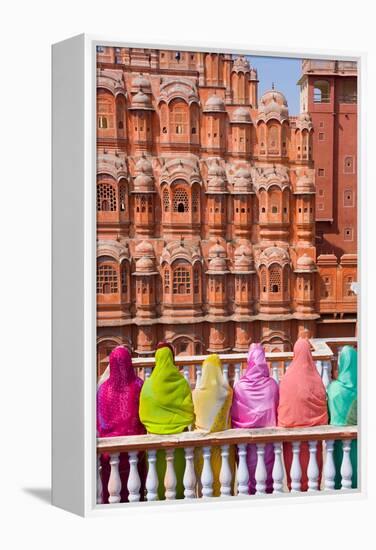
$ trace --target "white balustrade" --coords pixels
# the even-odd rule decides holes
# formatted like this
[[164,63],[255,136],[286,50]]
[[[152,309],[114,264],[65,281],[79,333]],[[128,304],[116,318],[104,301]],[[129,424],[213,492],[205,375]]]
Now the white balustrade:
[[247,462],[247,444],[238,444],[238,454],[239,460],[237,474],[237,484],[238,494],[245,495],[249,495],[249,489],[248,485],[249,481],[249,474]]
[[201,365],[197,365],[196,368],[196,381],[195,388],[199,388],[201,383],[202,371],[202,367]]
[[272,376],[274,380],[278,383],[279,383],[279,363],[277,362],[272,362],[271,364]]
[[210,461],[211,455],[211,447],[207,446],[203,448],[203,468],[201,476],[202,491],[203,497],[212,497],[213,493],[213,475]]
[[328,360],[324,360],[323,363],[322,380],[325,387],[326,389],[329,385],[331,380],[331,362]]
[[185,450],[185,470],[183,479],[184,489],[184,494],[185,498],[189,499],[196,498],[196,478],[194,464],[194,447],[186,447]]
[[266,486],[267,472],[265,464],[265,444],[257,444],[257,463],[255,472],[256,488],[256,494],[266,494]]
[[228,374],[229,366],[226,362],[224,365],[223,363],[223,375],[224,379],[228,382]]
[[324,467],[324,486],[325,490],[334,490],[335,486],[335,478],[336,472],[334,460],[333,456],[334,446],[334,440],[325,440],[326,455]]
[[102,504],[103,498],[103,488],[101,476],[102,467],[101,464],[100,456],[98,453],[97,458],[97,501],[96,499],[97,504]]
[[129,502],[136,502],[140,500],[140,492],[141,482],[137,467],[138,463],[138,451],[129,451],[129,463],[130,467],[128,481],[127,486],[129,494],[128,497]]
[[121,488],[121,480],[119,472],[119,459],[120,453],[114,453],[110,455],[110,475],[108,485],[109,503],[119,503],[121,499],[121,494],[120,496]]
[[171,500],[175,499],[176,495],[176,487],[177,481],[174,466],[174,449],[166,449],[166,471],[164,479],[165,491],[165,496],[167,500]]
[[317,441],[308,441],[309,451],[309,461],[307,470],[308,484],[308,491],[311,492],[318,491],[318,487],[319,469],[317,461]]
[[221,496],[227,496],[231,495],[231,490],[232,474],[231,469],[229,463],[229,449],[230,449],[229,445],[221,445],[221,466],[219,479],[221,486],[220,490]]
[[240,364],[235,364],[234,371],[234,385],[240,380],[241,372],[241,364],[239,363]]
[[291,481],[291,492],[300,492],[301,488],[301,480],[302,472],[300,462],[300,442],[295,440],[292,444],[292,451],[293,455],[290,473]]
[[274,463],[272,472],[273,482],[273,493],[284,493],[283,489],[284,471],[282,456],[282,442],[274,442]]
[[189,382],[190,366],[188,365],[184,365],[183,368],[183,374],[185,379]]
[[158,486],[159,482],[156,467],[156,456],[157,450],[148,450],[148,471],[146,480],[147,500],[150,501],[154,501],[158,499]]
[[342,479],[341,488],[344,489],[351,489],[352,485],[352,467],[350,455],[351,447],[351,440],[343,440],[342,444],[343,452],[343,457],[340,471]]

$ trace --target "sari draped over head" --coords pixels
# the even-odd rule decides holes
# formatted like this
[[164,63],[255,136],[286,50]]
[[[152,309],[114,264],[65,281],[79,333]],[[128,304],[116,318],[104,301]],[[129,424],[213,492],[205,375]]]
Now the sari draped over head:
[[[294,347],[294,358],[280,382],[280,398],[278,412],[278,425],[282,427],[305,427],[323,425],[328,424],[328,419],[325,387],[313,361],[309,340],[304,338],[299,338]],[[301,490],[305,492],[308,488],[307,470],[309,459],[308,443],[304,442],[300,446],[300,462],[302,470]],[[291,443],[284,443],[284,457],[289,489],[291,484],[290,472],[292,460]],[[322,445],[320,441],[317,446],[317,460],[319,468],[319,483],[321,478],[322,464]]]
[[[339,426],[348,425],[355,425],[357,422],[357,352],[352,346],[344,346],[339,356],[337,380],[332,381],[327,389],[330,424]],[[343,456],[342,441],[335,441],[333,455],[336,469],[335,486],[336,489],[341,488],[341,479],[340,470]],[[353,469],[352,484],[353,489],[357,487],[357,441],[353,440],[351,444],[350,457]]]
[[[230,410],[232,399],[232,389],[224,377],[222,371],[221,361],[218,355],[214,354],[207,357],[203,364],[201,381],[199,387],[193,391],[193,401],[195,413],[195,428],[209,432],[213,432],[222,431],[231,427],[230,422]],[[221,465],[221,452],[219,447],[216,446],[211,449],[211,465],[213,476],[213,496],[220,496],[220,484],[219,477]],[[196,472],[200,477],[203,465],[202,451],[196,448],[195,455],[195,460]],[[234,459],[233,450],[230,453],[230,467],[234,472]]]
[[[279,397],[278,383],[271,377],[265,357],[265,352],[261,344],[252,343],[249,349],[246,372],[234,386],[234,393],[231,414],[233,428],[251,428],[274,427],[277,423],[277,412]],[[247,460],[249,475],[249,493],[254,495],[256,488],[255,473],[257,462],[256,445],[248,445],[247,454]],[[267,473],[266,492],[271,493],[273,489],[273,482],[272,473],[274,462],[274,449],[273,444],[266,444],[264,457]]]
[[[155,355],[155,366],[150,376],[144,383],[140,398],[140,417],[148,432],[154,434],[176,434],[184,431],[194,422],[194,413],[191,390],[188,382],[179,372],[174,363],[173,356],[170,346],[165,345],[158,348]],[[183,480],[185,465],[184,448],[175,449],[174,462],[175,475],[177,479],[176,498],[184,498],[184,492]],[[165,451],[158,451],[156,464],[159,482],[158,494],[161,501],[165,497],[164,478],[166,467]]]
[[[97,393],[97,431],[99,437],[110,437],[145,434],[146,430],[140,421],[138,410],[140,394],[143,382],[135,373],[129,350],[122,346],[118,346],[111,352],[109,360],[110,364],[108,378],[99,385]],[[120,458],[119,470],[122,483],[121,496],[121,502],[128,498],[127,483],[129,468],[127,453],[121,453]],[[102,467],[103,503],[108,501],[108,493],[107,489],[110,471],[109,455],[102,455],[101,461]],[[139,469],[142,482],[145,482],[145,469],[140,456]]]

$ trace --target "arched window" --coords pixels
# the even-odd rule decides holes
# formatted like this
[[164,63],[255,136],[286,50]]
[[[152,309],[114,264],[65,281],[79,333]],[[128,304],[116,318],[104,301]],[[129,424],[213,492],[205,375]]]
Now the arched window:
[[279,133],[277,125],[273,125],[269,127],[268,132],[268,148],[269,152],[276,152],[279,147]]
[[97,294],[112,294],[118,292],[118,279],[116,270],[111,265],[105,264],[98,264],[97,269]]
[[97,185],[97,211],[116,211],[117,209],[115,188],[111,184],[107,183],[101,183]]
[[200,286],[200,274],[199,269],[197,266],[194,271],[194,294],[199,294]]
[[173,294],[191,294],[191,281],[190,272],[187,268],[179,266],[174,269],[173,276]]
[[128,275],[127,266],[126,262],[123,262],[121,266],[121,290],[122,294],[127,294],[128,292]]
[[328,103],[330,100],[330,85],[328,81],[324,80],[319,80],[314,82],[314,88],[313,97],[314,103]]
[[189,202],[188,195],[187,191],[181,188],[177,188],[174,192],[173,203],[173,208],[174,212],[184,213],[185,212],[189,212]]
[[166,213],[167,212],[170,210],[170,201],[169,192],[167,188],[166,187],[163,191],[163,209]]
[[120,210],[121,212],[125,212],[126,210],[126,188],[124,184],[121,184],[120,187],[120,191],[119,195],[120,199]]
[[170,292],[170,271],[168,267],[166,267],[164,271],[164,292],[167,294],[171,293]]
[[99,129],[105,129],[114,127],[114,105],[113,101],[112,96],[105,97],[102,93],[98,96],[97,107],[97,119],[98,123],[97,124]]
[[264,267],[261,268],[260,277],[260,281],[261,291],[262,293],[266,293],[267,291],[267,285],[266,272],[266,268]]
[[280,293],[281,291],[281,269],[280,267],[276,265],[272,265],[269,270],[269,292],[274,293]]
[[188,130],[188,107],[184,101],[178,100],[171,103],[170,106],[171,110],[170,115],[170,135],[178,135],[187,134]]
[[193,213],[195,213],[199,212],[200,201],[199,200],[199,190],[196,188],[198,187],[194,187],[192,194],[192,209]]

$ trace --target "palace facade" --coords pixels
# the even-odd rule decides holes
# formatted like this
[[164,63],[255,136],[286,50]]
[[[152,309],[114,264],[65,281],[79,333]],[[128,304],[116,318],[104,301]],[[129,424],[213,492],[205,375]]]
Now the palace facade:
[[[325,217],[329,211],[324,198],[330,195],[330,183],[337,194],[338,178],[329,180],[327,171],[317,197],[320,151],[316,125],[315,81],[303,63],[301,115],[290,117],[286,99],[280,91],[272,89],[259,98],[257,72],[244,57],[224,54],[133,48],[97,47],[97,303],[98,373],[103,371],[110,351],[115,345],[126,344],[141,357],[153,354],[158,340],[165,339],[172,342],[178,354],[194,355],[212,352],[247,351],[250,341],[261,341],[268,351],[289,351],[301,330],[309,330],[313,336],[353,336],[355,327],[356,299],[350,284],[356,280],[356,175],[352,177],[353,248],[338,245],[341,239],[333,229],[333,223],[349,224],[345,215],[339,218],[337,212],[344,205],[336,198],[332,206],[332,222],[323,219],[321,204],[325,204]],[[327,252],[323,243],[330,242],[329,233],[336,236],[336,248]],[[340,146],[333,130],[332,156]],[[356,158],[356,148],[342,154]],[[335,123],[336,132],[342,126],[342,119]],[[353,126],[347,125],[344,131],[353,132]],[[335,158],[336,170],[342,159]]]

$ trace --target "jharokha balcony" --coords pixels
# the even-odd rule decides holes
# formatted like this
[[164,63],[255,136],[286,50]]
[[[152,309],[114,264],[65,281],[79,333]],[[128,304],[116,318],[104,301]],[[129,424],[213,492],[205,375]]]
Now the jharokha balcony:
[[[119,469],[120,453],[127,453],[129,464],[129,473],[127,481],[128,503],[158,501],[158,476],[156,466],[156,454],[161,450],[165,453],[166,465],[164,480],[165,501],[176,500],[177,479],[174,467],[174,454],[176,449],[184,449],[185,467],[183,480],[184,490],[184,499],[213,499],[213,473],[211,465],[211,454],[214,448],[220,448],[221,463],[219,480],[220,484],[220,497],[251,499],[267,494],[275,495],[300,493],[302,489],[302,475],[308,479],[308,492],[313,493],[320,491],[342,493],[354,491],[355,480],[350,456],[351,442],[357,439],[358,431],[357,426],[322,425],[313,427],[287,428],[230,429],[220,432],[210,433],[199,431],[188,431],[174,435],[143,435],[101,438],[97,438],[97,504],[115,504],[121,501],[122,484]],[[356,347],[356,338],[311,339],[312,355],[325,387],[336,377],[338,354],[345,343]],[[198,387],[200,383],[202,364],[207,356],[176,356],[175,363],[193,388]],[[239,379],[246,364],[246,354],[221,354],[224,375],[231,385]],[[265,354],[273,378],[278,382],[290,364],[293,354],[289,352]],[[101,454],[109,455],[110,473],[108,485],[108,501],[104,503],[100,461]],[[141,378],[148,378],[154,366],[154,358],[134,358],[133,364]],[[271,444],[274,449],[273,483],[271,492],[266,485],[267,473],[265,461],[266,446]],[[253,450],[256,457],[255,483],[254,494],[249,494],[249,473],[246,454]],[[302,471],[299,456],[301,444],[308,442],[309,460],[306,472]],[[291,443],[292,455],[291,469],[287,474],[284,462],[283,443]],[[336,440],[342,447],[343,455],[340,472],[336,471],[333,453]],[[138,463],[142,455],[147,465],[146,481],[143,486],[139,472]],[[195,453],[198,449],[202,454],[202,467],[199,474],[195,467]],[[321,443],[322,447],[323,468],[321,477],[317,457],[317,451]],[[335,490],[335,480],[340,474],[340,488]],[[101,378],[108,375],[107,370]]]

